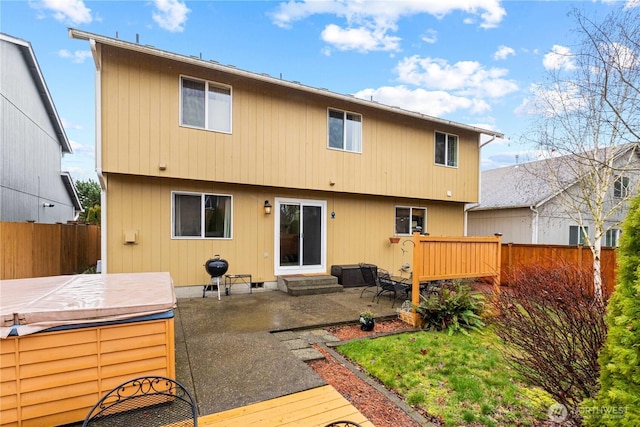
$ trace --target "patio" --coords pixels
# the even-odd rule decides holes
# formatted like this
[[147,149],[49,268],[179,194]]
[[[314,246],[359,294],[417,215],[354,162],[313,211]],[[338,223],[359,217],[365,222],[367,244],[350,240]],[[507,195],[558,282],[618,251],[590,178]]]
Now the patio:
[[377,316],[388,316],[396,313],[389,298],[382,298],[379,304],[371,301],[372,294],[366,294],[360,299],[361,288],[345,288],[344,292],[294,297],[279,291],[255,291],[251,294],[232,294],[219,301],[213,297],[201,298],[201,289],[177,289],[178,299],[175,322],[176,376],[194,395],[201,417],[255,404],[325,386],[325,381],[316,374],[271,332],[301,329],[315,326],[357,321],[360,311],[371,310]]

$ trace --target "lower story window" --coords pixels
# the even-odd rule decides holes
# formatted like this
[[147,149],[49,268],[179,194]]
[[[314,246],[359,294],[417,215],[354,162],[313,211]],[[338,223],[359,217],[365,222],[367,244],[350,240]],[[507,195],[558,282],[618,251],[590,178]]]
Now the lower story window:
[[569,245],[585,245],[587,241],[588,231],[588,227],[570,226],[569,235]]
[[605,235],[605,242],[604,246],[609,247],[618,247],[619,245],[620,230],[615,228],[607,231]]
[[173,207],[172,218],[172,237],[183,238],[231,238],[232,222],[232,195],[221,195],[197,193],[184,193],[172,192]]
[[395,214],[395,234],[402,235],[402,234],[407,235],[417,231],[421,234],[426,234],[426,208],[406,207],[397,206]]

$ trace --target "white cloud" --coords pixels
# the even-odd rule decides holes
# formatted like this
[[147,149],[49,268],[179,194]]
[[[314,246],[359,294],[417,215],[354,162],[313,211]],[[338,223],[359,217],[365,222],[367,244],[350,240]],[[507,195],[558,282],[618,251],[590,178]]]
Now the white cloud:
[[95,150],[93,146],[91,146],[85,145],[73,140],[69,140],[74,153],[79,155],[88,156],[93,159],[94,152]]
[[71,52],[65,49],[58,50],[58,56],[65,59],[71,59],[75,63],[84,63],[86,59],[87,59],[92,57],[91,52],[86,50],[78,50]]
[[321,34],[323,40],[341,50],[356,50],[365,52],[379,50],[387,51],[392,50],[398,50],[400,38],[387,35],[384,32],[377,29],[370,29],[362,27],[358,28],[350,28],[344,29],[334,24],[330,24],[325,28]]
[[545,87],[541,85],[534,84],[530,86],[529,91],[531,95],[523,100],[521,104],[513,111],[517,116],[529,115],[540,115],[550,117],[559,114],[564,114],[584,108],[588,101],[582,99],[578,86],[572,82],[566,82],[561,85],[553,87]]
[[421,39],[425,42],[431,44],[433,44],[437,42],[437,31],[433,29],[427,29]]
[[95,147],[91,145],[82,144],[74,140],[69,140],[74,153],[64,155],[62,159],[62,170],[65,171],[70,172],[74,181],[93,179],[96,180],[95,163]]
[[[497,26],[506,15],[506,11],[501,7],[500,0],[458,0],[442,1],[438,0],[424,1],[399,0],[393,1],[334,0],[318,1],[309,0],[298,1],[281,2],[278,7],[271,15],[274,24],[287,29],[295,22],[316,14],[329,14],[345,20],[346,24],[340,34],[366,39],[377,40],[378,43],[373,44],[369,41],[361,43],[338,43],[340,39],[328,35],[337,35],[340,27],[335,24],[328,25],[323,32],[323,37],[327,42],[335,44],[339,49],[353,49],[363,51],[365,46],[371,46],[376,50],[398,50],[399,38],[388,36],[388,33],[397,31],[397,23],[400,18],[421,14],[427,14],[440,18],[455,11],[462,11],[480,19],[480,28],[492,28]],[[423,40],[428,42],[433,39],[427,35]]]
[[29,3],[32,8],[48,10],[52,12],[54,17],[57,21],[72,25],[88,24],[92,22],[91,9],[87,8],[83,0],[44,0],[38,3],[34,2]]
[[[640,0],[626,0],[625,2],[624,9],[631,9],[640,6]],[[614,4],[619,3],[620,0],[602,0],[603,3],[608,4]]]
[[498,49],[494,54],[493,58],[496,60],[505,60],[510,55],[515,55],[515,51],[513,48],[506,46],[502,45],[498,47]]
[[[61,119],[64,128],[67,130],[71,129],[76,130],[82,130],[83,126],[79,124],[76,124],[64,118]],[[74,147],[73,145],[74,141],[71,141],[72,147]]]
[[432,89],[452,91],[461,96],[498,98],[519,90],[517,85],[514,81],[503,78],[508,74],[508,70],[501,68],[485,68],[479,63],[475,61],[460,61],[452,65],[443,59],[433,58],[422,58],[415,55],[401,60],[396,68],[400,82],[407,83]]
[[569,71],[575,69],[575,67],[571,50],[567,47],[559,45],[554,45],[549,53],[545,54],[543,60],[543,65],[545,69],[550,70],[562,70]]
[[187,15],[191,11],[184,3],[177,0],[154,0],[155,9],[152,15],[153,20],[163,29],[172,32],[182,32],[187,19]]
[[474,114],[480,114],[490,110],[490,106],[484,100],[453,95],[447,92],[438,90],[430,91],[421,88],[415,89],[410,89],[402,85],[393,87],[389,86],[372,89],[365,89],[353,94],[358,98],[375,101],[385,105],[395,106],[410,111],[417,112],[435,117],[439,117],[456,112],[460,110],[466,110]]

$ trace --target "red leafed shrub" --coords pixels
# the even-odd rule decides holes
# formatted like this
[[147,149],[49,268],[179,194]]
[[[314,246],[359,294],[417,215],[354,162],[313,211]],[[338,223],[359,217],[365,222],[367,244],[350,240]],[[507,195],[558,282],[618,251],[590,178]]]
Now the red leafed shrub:
[[[557,261],[550,266],[541,267],[535,266],[524,267],[514,275],[511,285],[495,296],[495,315],[489,319],[504,344],[503,352],[514,369],[532,384],[546,391],[560,403],[569,408],[577,408],[581,401],[597,393],[599,365],[597,356],[605,341],[607,330],[605,318],[606,304],[593,298],[593,274],[562,261]],[[573,415],[575,423],[581,423],[575,411]]]

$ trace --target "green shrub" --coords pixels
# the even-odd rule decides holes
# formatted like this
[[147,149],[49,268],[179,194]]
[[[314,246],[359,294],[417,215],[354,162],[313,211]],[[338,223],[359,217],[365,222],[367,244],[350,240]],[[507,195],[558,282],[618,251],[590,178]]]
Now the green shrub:
[[86,222],[94,224],[100,224],[101,220],[101,207],[100,205],[96,205],[92,207],[91,207],[86,214]]
[[445,285],[439,294],[433,294],[426,298],[423,297],[416,310],[422,317],[422,329],[445,330],[450,334],[460,332],[466,334],[468,330],[479,330],[485,325],[483,321],[482,316],[485,311],[485,302],[484,297],[481,293],[473,291],[469,285],[460,281],[455,281],[450,285]]
[[627,217],[624,222],[618,253],[618,268],[615,289],[609,301],[607,319],[609,329],[604,346],[600,354],[600,389],[595,399],[585,402],[581,409],[586,424],[596,426],[640,426],[640,195],[632,201]]

